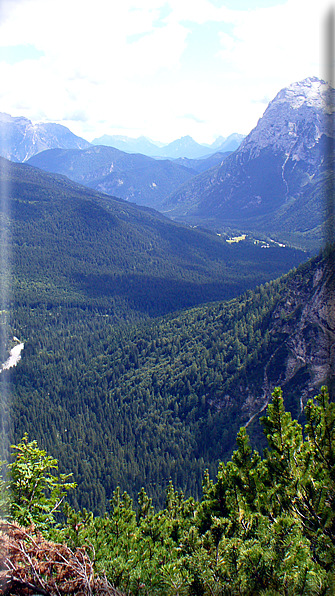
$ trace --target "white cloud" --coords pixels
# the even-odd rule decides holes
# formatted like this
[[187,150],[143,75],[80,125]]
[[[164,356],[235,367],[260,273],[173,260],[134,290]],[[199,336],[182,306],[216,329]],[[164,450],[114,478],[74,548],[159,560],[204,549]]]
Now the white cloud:
[[[322,76],[323,49],[322,44],[322,20],[329,4],[326,0],[290,0],[284,4],[264,9],[239,11],[216,7],[207,0],[94,0],[0,0],[0,46],[32,44],[46,55],[41,58],[11,65],[0,63],[0,110],[16,115],[23,115],[34,120],[64,121],[75,133],[92,138],[102,134],[128,130],[128,134],[144,134],[157,140],[168,141],[188,133],[200,141],[211,141],[216,133],[225,136],[235,131],[247,133],[264,111],[264,97],[273,97],[284,85],[311,75]],[[197,59],[199,64],[197,69],[188,70],[183,60],[190,33],[197,36],[202,44],[201,27],[213,27],[216,49],[211,56],[198,45]],[[186,118],[184,114],[192,114],[194,119]]]
[[221,40],[223,48],[221,54],[222,58],[232,64],[235,70],[245,76],[258,78],[263,77],[268,73],[270,77],[274,75],[279,76],[294,77],[299,69],[307,71],[311,75],[311,69],[320,71],[322,59],[320,52],[320,40],[322,33],[322,26],[320,22],[321,9],[316,15],[314,0],[289,0],[286,4],[264,9],[247,12],[243,14],[233,30],[233,37],[222,35]]
[[173,11],[167,19],[171,21],[191,21],[199,24],[203,24],[209,21],[220,22],[218,21],[227,22],[235,22],[238,18],[237,12],[225,7],[219,8],[215,7],[212,3],[207,0],[170,0],[169,3]]

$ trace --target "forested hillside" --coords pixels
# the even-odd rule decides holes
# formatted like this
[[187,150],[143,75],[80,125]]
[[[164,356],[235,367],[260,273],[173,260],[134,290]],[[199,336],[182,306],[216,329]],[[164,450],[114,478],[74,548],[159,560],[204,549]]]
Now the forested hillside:
[[211,300],[231,298],[251,287],[278,276],[306,258],[302,252],[274,247],[266,251],[250,243],[231,246],[222,238],[208,232],[189,228],[173,223],[155,211],[128,204],[124,201],[91,191],[61,176],[52,175],[22,164],[15,164],[1,159],[1,214],[1,239],[3,243],[2,277],[12,268],[11,288],[17,302],[54,305],[59,303],[85,306],[102,306],[111,309],[116,321],[127,320],[148,316],[155,316]]
[[[230,301],[210,304],[137,325],[116,327],[113,315],[106,309],[47,305],[27,309],[27,305],[18,305],[13,312],[11,332],[26,341],[22,360],[16,368],[2,373],[2,427],[4,440],[16,440],[26,431],[59,459],[63,471],[72,470],[79,486],[76,495],[78,505],[102,512],[115,487],[119,485],[134,495],[144,484],[156,504],[162,504],[165,487],[171,477],[177,488],[198,498],[201,493],[202,470],[207,466],[213,475],[218,461],[229,456],[239,427],[256,415],[249,427],[255,444],[261,444],[257,414],[265,407],[274,386],[280,381],[286,389],[287,404],[297,417],[304,402],[329,375],[329,345],[334,335],[333,318],[320,311],[318,321],[313,316],[321,299],[326,301],[331,279],[328,254],[302,266],[295,272]],[[313,343],[303,364],[301,353],[293,353],[291,327],[306,339],[312,330],[316,347],[313,355]],[[11,391],[13,399],[6,404],[6,397]]]
[[0,593],[15,596],[36,593],[46,596],[156,596],[256,596],[332,596],[334,591],[335,519],[334,449],[335,445],[335,404],[329,402],[327,387],[322,387],[319,395],[308,401],[305,409],[306,423],[304,431],[284,408],[281,390],[277,388],[261,422],[268,446],[263,454],[251,449],[247,432],[243,427],[236,437],[237,448],[228,462],[219,464],[216,479],[212,481],[205,470],[202,501],[187,498],[169,482],[164,508],[156,512],[144,488],[138,493],[136,509],[127,492],[114,491],[109,512],[100,518],[85,510],[79,511],[63,505],[64,516],[56,526],[56,519],[67,491],[75,489],[70,477],[57,474],[57,462],[25,435],[18,444],[12,446],[12,463],[5,465],[8,477],[0,477],[0,504],[2,521],[0,527],[0,554],[2,561]]
[[[4,276],[11,265],[10,294],[2,287],[2,318],[3,338],[9,340],[2,353],[18,340],[25,344],[18,367],[1,372],[1,443],[5,457],[10,443],[18,440],[26,432],[59,459],[61,470],[72,470],[78,486],[73,503],[102,514],[117,484],[134,495],[144,484],[156,505],[163,503],[165,487],[171,477],[176,487],[199,498],[201,492],[201,476],[205,466],[214,474],[218,461],[230,455],[238,428],[265,406],[276,379],[269,364],[276,354],[276,370],[285,386],[287,361],[284,337],[271,331],[276,311],[288,292],[290,276],[254,289],[260,283],[277,277],[305,258],[304,253],[274,246],[264,249],[250,242],[228,244],[223,237],[177,225],[152,211],[95,193],[58,176],[51,175],[21,164],[12,164],[3,160],[2,240],[8,239]],[[292,293],[302,297],[294,309],[286,305],[278,319],[299,321],[299,312],[313,295],[302,296],[299,288],[312,288],[317,266],[315,260],[293,276],[298,289]],[[308,362],[304,370],[309,378],[303,385],[308,392],[324,378],[315,380]],[[291,407],[297,409],[297,401],[292,393]],[[150,316],[168,316],[150,322]],[[316,287],[325,283],[322,273]],[[277,349],[283,339],[283,354]],[[260,432],[252,429],[254,440]]]
[[[0,371],[0,439],[3,459],[10,458],[10,444],[16,443],[7,476],[0,479],[0,515],[8,520],[0,527],[0,551],[6,553],[0,590],[17,594],[33,587],[47,594],[108,594],[184,596],[278,594],[284,584],[288,595],[331,595],[333,590],[334,512],[333,462],[334,408],[324,387],[316,401],[310,400],[326,382],[334,396],[334,248],[329,246],[318,256],[298,266],[304,254],[283,247],[227,242],[224,237],[174,224],[154,212],[88,190],[65,179],[2,160],[1,354],[3,362],[13,344],[25,343],[18,366]],[[273,389],[281,383],[285,392],[285,404],[306,430],[285,411],[280,391]],[[68,490],[68,502],[59,518],[56,514]],[[56,468],[59,459],[60,479],[47,473]],[[27,527],[33,521],[37,529],[20,529],[13,521]],[[296,263],[298,267],[273,280]]]
[[196,171],[186,164],[175,163],[167,159],[163,160],[158,160],[139,154],[129,154],[112,147],[98,146],[82,150],[69,150],[53,149],[39,153],[31,158],[28,163],[43,170],[64,175],[76,182],[82,184],[94,190],[124,199],[140,205],[144,205],[158,209],[165,198],[187,180],[196,175]]

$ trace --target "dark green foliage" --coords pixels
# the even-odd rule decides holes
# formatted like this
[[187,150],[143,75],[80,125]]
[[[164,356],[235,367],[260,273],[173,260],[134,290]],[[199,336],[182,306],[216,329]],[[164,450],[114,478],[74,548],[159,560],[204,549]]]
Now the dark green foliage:
[[[129,492],[132,498],[145,486],[156,507],[163,504],[164,488],[171,478],[177,489],[200,499],[202,470],[207,467],[213,477],[219,460],[226,460],[234,447],[236,432],[257,410],[257,405],[250,410],[246,403],[246,393],[257,396],[266,372],[269,382],[275,383],[283,371],[283,360],[279,357],[284,334],[271,332],[270,322],[281,320],[281,303],[285,306],[289,295],[298,296],[300,286],[307,291],[316,270],[320,270],[320,260],[316,259],[285,278],[271,282],[232,301],[210,304],[133,326],[115,326],[115,317],[108,308],[59,305],[17,306],[12,312],[12,333],[25,341],[23,357],[17,368],[0,374],[2,409],[1,425],[4,449],[8,440],[15,443],[26,431],[60,461],[61,472],[72,469],[78,488],[72,504],[102,514],[117,485]],[[248,427],[254,444],[262,445],[262,439],[256,417]],[[290,410],[300,405],[300,396],[295,397],[291,381]],[[300,311],[298,307],[282,319],[284,325],[290,315],[294,327]]]
[[58,477],[50,472],[59,470],[57,460],[47,455],[46,451],[38,448],[36,441],[29,442],[26,434],[20,443],[12,446],[13,456],[13,461],[7,465],[7,474],[4,470],[1,490],[3,496],[7,490],[8,495],[2,504],[1,516],[8,517],[23,526],[34,524],[37,528],[47,530],[55,521],[55,515],[63,501],[69,489],[73,489],[77,485],[68,481],[72,474],[62,474]]
[[7,456],[10,442],[17,442],[26,431],[59,460],[61,471],[72,470],[79,489],[73,504],[102,513],[118,484],[135,496],[144,483],[155,505],[163,503],[164,487],[170,478],[179,489],[199,497],[201,493],[201,471],[205,465],[214,473],[218,460],[227,456],[232,448],[236,432],[248,413],[241,413],[242,398],[235,383],[255,368],[252,384],[262,372],[255,366],[265,354],[270,337],[263,330],[279,293],[277,281],[244,295],[241,302],[234,300],[195,309],[136,327],[125,325],[214,300],[231,299],[243,291],[284,271],[302,258],[301,253],[280,249],[263,250],[251,244],[229,245],[217,235],[180,226],[149,210],[92,192],[61,177],[54,176],[22,164],[13,164],[2,159],[2,224],[8,223],[8,259],[1,262],[5,270],[11,265],[11,282],[7,293],[2,285],[2,352],[5,360],[13,335],[25,343],[22,361],[17,368],[0,374],[1,406],[0,430],[2,455]]
[[329,403],[329,397],[325,387],[317,399],[317,403],[310,400],[306,407],[306,417],[307,421],[305,429],[310,445],[310,451],[305,457],[305,475],[304,488],[300,505],[299,513],[303,521],[304,528],[313,545],[316,560],[328,570],[332,567],[335,556],[335,431],[335,403]]
[[[240,426],[243,395],[236,389],[237,379],[247,374],[266,351],[268,338],[260,331],[274,303],[270,298],[271,291],[280,285],[273,284],[241,300],[204,307],[131,328],[114,328],[113,317],[105,310],[57,308],[17,309],[13,335],[26,328],[24,356],[18,367],[1,375],[3,408],[10,411],[10,440],[14,441],[26,430],[61,461],[62,470],[72,469],[77,483],[81,507],[102,509],[118,483],[135,495],[144,483],[156,505],[162,502],[165,485],[170,479],[187,493],[200,497],[202,468],[209,465],[213,473],[219,459],[227,456],[234,443],[234,436]],[[223,403],[227,394],[232,395],[224,408],[216,409],[216,404]],[[11,395],[11,400],[6,404],[6,394]],[[5,431],[6,417],[1,422]]]
[[[156,513],[144,488],[138,493],[137,512],[129,495],[118,488],[114,491],[108,514],[98,518],[86,510],[78,511],[65,505],[66,524],[43,526],[45,535],[72,548],[84,546],[93,554],[95,571],[109,580],[117,588],[127,595],[163,595],[212,596],[216,594],[234,596],[287,596],[332,596],[334,587],[335,536],[334,531],[334,487],[335,403],[329,403],[327,389],[323,387],[319,396],[309,402],[306,409],[306,437],[302,432],[302,428],[285,410],[280,388],[275,390],[266,416],[262,420],[268,445],[263,457],[251,449],[245,428],[241,428],[237,438],[237,447],[228,463],[220,464],[215,483],[205,472],[203,497],[200,502],[187,498],[170,483],[167,488],[165,507]],[[23,447],[32,447],[24,461],[27,476],[36,477],[36,469],[45,469],[45,461],[53,467],[56,463],[26,439],[14,449],[20,451],[10,468],[11,482],[17,485],[15,466],[23,467],[19,457]],[[13,505],[20,502],[20,494],[13,492]],[[43,488],[37,495],[44,505],[44,492]],[[12,507],[11,514],[15,519],[16,509]],[[21,523],[29,523],[28,519],[20,518]]]
[[9,293],[5,292],[2,284],[1,301],[13,299],[17,302],[37,307],[42,304],[94,307],[108,308],[118,322],[165,314],[172,311],[213,300],[232,298],[247,289],[285,272],[305,258],[304,254],[294,250],[272,249],[270,253],[252,245],[230,246],[215,234],[183,227],[168,220],[152,210],[139,208],[118,199],[95,193],[60,176],[52,175],[22,164],[14,164],[1,159],[2,186],[1,207],[1,239],[8,241],[1,264],[1,281],[11,271]]
[[334,404],[329,404],[326,387],[321,394],[308,404],[306,415],[308,422],[305,439],[300,425],[285,411],[280,389],[276,390],[263,423],[269,447],[263,458],[250,447],[244,427],[237,436],[237,448],[228,464],[220,464],[215,483],[205,474],[203,500],[197,502],[175,490],[171,481],[167,490],[165,508],[155,513],[143,487],[138,496],[138,509],[136,515],[130,496],[116,488],[113,495],[110,512],[103,517],[95,517],[86,511],[79,512],[67,507],[67,524],[49,529],[49,536],[66,543],[72,548],[83,545],[93,548],[96,572],[106,575],[113,585],[129,595],[151,594],[208,596],[218,594],[234,596],[270,595],[329,595],[333,594],[334,554],[335,538],[332,528],[334,513],[333,498]]

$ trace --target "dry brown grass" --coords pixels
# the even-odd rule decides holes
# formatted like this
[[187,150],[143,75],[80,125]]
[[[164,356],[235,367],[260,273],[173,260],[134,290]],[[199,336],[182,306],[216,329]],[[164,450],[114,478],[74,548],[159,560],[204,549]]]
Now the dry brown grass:
[[106,578],[95,577],[92,560],[84,548],[79,548],[72,550],[64,544],[59,544],[45,540],[41,534],[34,527],[22,528],[16,524],[0,521],[0,596],[30,596],[37,594],[45,596],[123,596],[110,585]]

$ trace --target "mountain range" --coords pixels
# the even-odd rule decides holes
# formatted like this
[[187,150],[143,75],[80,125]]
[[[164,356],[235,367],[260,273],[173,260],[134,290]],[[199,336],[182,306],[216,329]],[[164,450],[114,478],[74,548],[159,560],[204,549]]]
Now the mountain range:
[[258,124],[244,140],[238,149],[222,163],[194,178],[166,199],[161,210],[171,217],[190,222],[215,227],[234,226],[241,229],[262,231],[275,235],[283,240],[293,240],[307,244],[321,245],[323,231],[322,227],[325,217],[326,198],[329,179],[334,167],[333,145],[329,141],[334,138],[333,109],[335,91],[319,79],[311,77],[281,90],[268,106]]
[[189,136],[185,136],[166,145],[158,142],[154,143],[145,137],[135,138],[118,135],[111,136],[107,134],[95,139],[90,143],[84,139],[73,134],[67,127],[54,123],[33,123],[25,117],[13,117],[8,114],[0,112],[0,155],[13,161],[24,162],[34,155],[48,149],[83,149],[95,145],[101,145],[110,146],[127,153],[139,153],[151,157],[174,159],[182,158],[195,159],[221,152],[234,151],[239,145],[245,136],[235,133],[225,138],[220,135],[212,145],[201,145],[197,143]]
[[[169,477],[188,493],[200,493],[203,466],[215,469],[218,460],[230,452],[238,425],[248,421],[264,404],[274,381],[285,374],[287,352],[278,350],[277,334],[272,343],[271,316],[279,300],[285,301],[278,311],[282,338],[285,333],[284,321],[297,330],[301,309],[297,293],[291,309],[285,298],[291,295],[285,279],[276,283],[271,281],[306,259],[305,253],[274,245],[265,249],[251,241],[228,243],[223,236],[183,226],[171,221],[155,211],[95,192],[62,176],[44,172],[27,164],[17,164],[1,158],[2,190],[8,190],[1,203],[2,239],[6,228],[10,231],[7,253],[11,256],[11,292],[1,295],[2,320],[7,322],[7,338],[17,338],[25,344],[21,359],[16,368],[1,373],[0,429],[8,428],[1,443],[4,449],[26,431],[60,460],[60,471],[72,470],[78,483],[77,505],[102,512],[116,486],[126,489],[133,495],[145,484],[157,504],[161,503]],[[315,276],[318,267],[313,264],[313,277],[301,281],[305,301],[309,301],[311,287],[321,288],[323,275]],[[265,396],[264,366],[269,385]],[[254,289],[261,282],[268,282],[263,289]],[[0,274],[8,276],[7,266]],[[296,407],[295,393],[292,406]]]
[[133,202],[137,204],[149,206],[159,210],[164,200],[184,183],[214,163],[221,163],[230,153],[216,153],[207,159],[191,160],[181,158],[175,161],[167,160],[157,160],[141,154],[129,154],[112,147],[102,146],[92,146],[87,149],[77,150],[67,149],[51,149],[40,153],[30,158],[27,163],[47,171],[64,175],[74,181],[85,185],[95,190]]
[[[4,189],[8,189],[8,196],[3,196],[1,207],[3,215],[2,226],[8,225],[11,229],[9,252],[12,256],[14,293],[16,297],[32,295],[32,301],[44,298],[64,300],[69,296],[81,303],[99,300],[106,305],[110,303],[117,312],[116,301],[122,310],[133,311],[137,316],[161,314],[210,300],[232,297],[247,288],[278,275],[306,258],[303,252],[274,247],[268,252],[253,244],[230,245],[224,238],[203,230],[195,230],[173,222],[156,211],[130,204],[121,199],[97,193],[62,176],[51,174],[25,164],[15,164],[0,157],[1,175]],[[2,265],[7,269],[8,264],[2,261]]]
[[[236,235],[247,233],[315,251],[322,246],[328,192],[334,166],[334,152],[330,141],[334,136],[331,113],[335,92],[321,80],[312,77],[281,90],[270,103],[256,126],[234,152],[216,153],[206,158],[192,159],[181,157],[170,162],[123,152],[108,147],[92,147],[79,151],[53,150],[37,154],[29,160],[30,164],[54,172],[61,173],[96,190],[157,209],[169,217],[188,224],[211,228],[217,233],[233,231]],[[169,154],[177,154],[181,145],[177,141],[169,145]],[[192,139],[185,138],[184,149]]]
[[166,145],[159,143],[155,143],[144,137],[133,139],[126,136],[118,135],[105,135],[92,141],[92,145],[107,145],[129,153],[140,153],[152,157],[157,157],[173,159],[183,158],[194,159],[198,159],[206,156],[207,157],[217,152],[235,151],[238,147],[244,138],[244,135],[234,133],[226,137],[219,136],[211,145],[199,144],[193,140],[191,136],[185,136]]
[[[107,145],[115,145],[125,150],[104,146],[93,146],[85,140],[75,135],[66,127],[52,123],[33,123],[25,117],[14,117],[0,112],[0,155],[15,162],[26,162],[51,172],[61,173],[76,181],[101,192],[143,205],[159,208],[165,198],[179,188],[185,181],[217,163],[221,162],[229,153],[222,153],[221,147],[236,147],[242,138],[242,135],[232,135],[226,139],[220,136],[214,146],[219,148],[211,150],[195,143],[191,137],[185,137],[165,147],[166,159],[150,159],[146,154],[157,155],[157,145],[152,145],[153,151],[148,150],[150,142],[142,136],[139,140],[126,137],[109,137],[101,140]],[[198,159],[199,155],[209,154],[208,158]],[[75,152],[82,149],[82,153]]]
[[34,124],[26,118],[22,117],[13,117],[4,113],[0,113],[0,155],[13,161],[20,162],[26,162],[31,156],[50,148],[65,148],[82,149],[90,146],[90,143],[75,135],[67,127],[53,123],[40,123]]

